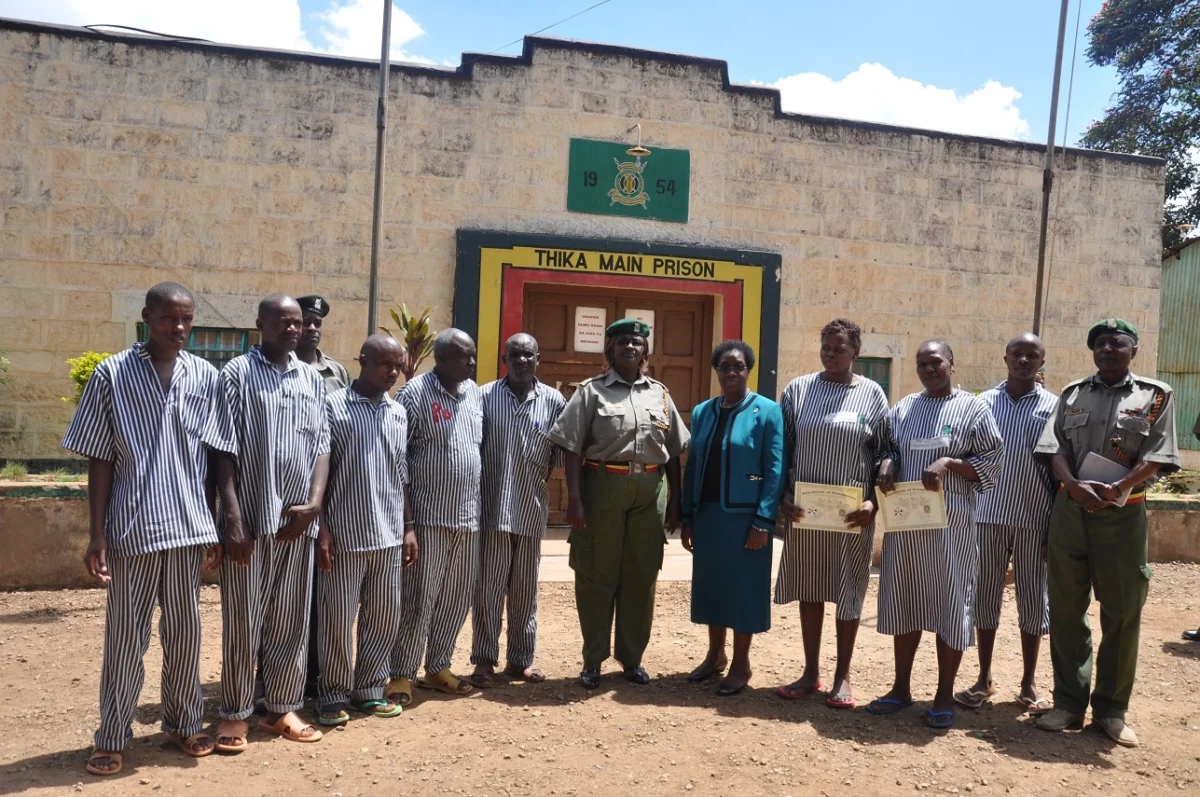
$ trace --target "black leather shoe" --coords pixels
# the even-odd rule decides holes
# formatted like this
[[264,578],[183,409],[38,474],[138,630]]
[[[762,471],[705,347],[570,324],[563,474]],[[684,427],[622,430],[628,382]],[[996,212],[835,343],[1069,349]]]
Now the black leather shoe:
[[579,683],[584,689],[593,690],[599,687],[600,683],[600,670],[597,668],[587,668],[582,671],[579,678]]
[[640,685],[646,685],[650,683],[650,677],[643,667],[640,665],[625,671],[625,678],[632,683]]

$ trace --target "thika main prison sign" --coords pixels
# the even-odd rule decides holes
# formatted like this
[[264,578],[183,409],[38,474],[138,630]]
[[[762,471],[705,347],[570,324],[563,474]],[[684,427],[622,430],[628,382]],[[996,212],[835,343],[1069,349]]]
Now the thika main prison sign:
[[574,212],[594,213],[634,218],[645,218],[684,223],[688,222],[690,178],[690,153],[686,150],[656,148],[645,154],[630,154],[631,145],[582,139],[570,139],[567,209]]

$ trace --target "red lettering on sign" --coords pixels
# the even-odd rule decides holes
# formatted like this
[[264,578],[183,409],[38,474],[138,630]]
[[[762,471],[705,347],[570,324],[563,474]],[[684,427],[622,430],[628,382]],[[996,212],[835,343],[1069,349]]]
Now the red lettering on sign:
[[452,414],[449,409],[442,407],[439,402],[431,402],[432,420],[434,424],[439,423],[441,421],[448,421],[452,419]]

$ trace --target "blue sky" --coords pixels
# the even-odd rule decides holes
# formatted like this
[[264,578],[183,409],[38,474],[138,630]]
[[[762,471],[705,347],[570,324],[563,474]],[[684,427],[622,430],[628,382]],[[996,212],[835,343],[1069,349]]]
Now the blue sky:
[[[1004,4],[942,0],[863,0],[835,3],[806,0],[650,0],[610,0],[605,4],[545,33],[549,35],[689,53],[727,60],[733,80],[780,86],[787,109],[1042,142],[1046,137],[1058,6],[1053,0],[1012,0]],[[378,52],[380,0],[208,0],[200,5],[161,0],[0,0],[0,15],[78,24],[113,22],[243,44],[326,51],[369,57]],[[479,0],[395,0],[394,53],[397,57],[456,65],[463,51],[490,51],[589,6],[597,0],[532,0],[504,3]],[[1116,87],[1115,72],[1086,65],[1086,25],[1102,0],[1082,0],[1082,22],[1067,140],[1072,145],[1090,122],[1099,118]],[[1077,0],[1071,3],[1057,141],[1061,142]],[[503,51],[518,54],[520,44]]]

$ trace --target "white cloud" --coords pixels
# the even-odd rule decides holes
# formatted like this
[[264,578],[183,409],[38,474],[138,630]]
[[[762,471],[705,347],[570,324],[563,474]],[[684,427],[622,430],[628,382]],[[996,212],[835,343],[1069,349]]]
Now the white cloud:
[[785,111],[914,127],[990,137],[1027,139],[1031,130],[1016,104],[1022,95],[1015,89],[990,80],[981,87],[960,98],[953,90],[940,88],[896,75],[880,64],[864,64],[838,81],[813,71],[781,78],[771,85],[780,90]]
[[[319,24],[319,33],[328,46],[320,49],[333,54],[378,59],[381,46],[382,20],[382,9],[377,0],[333,0],[329,8],[312,14]],[[405,52],[404,46],[425,32],[413,18],[393,3],[390,51],[392,60],[425,63],[435,63],[430,59]]]
[[[312,13],[306,33],[299,0],[107,0],[0,0],[0,16],[72,25],[119,24],[167,34],[202,38],[217,42],[267,48],[327,52],[332,54],[377,59],[381,50],[382,6],[377,0],[328,0],[325,8]],[[408,14],[393,3],[391,55],[393,60],[434,64],[431,59],[405,52],[404,46],[424,34],[423,28]]]
[[297,0],[204,0],[200,3],[189,0],[0,0],[0,16],[72,25],[103,24],[120,24],[168,34],[202,38],[218,42],[279,49],[308,50],[314,49],[301,26],[301,13]]

